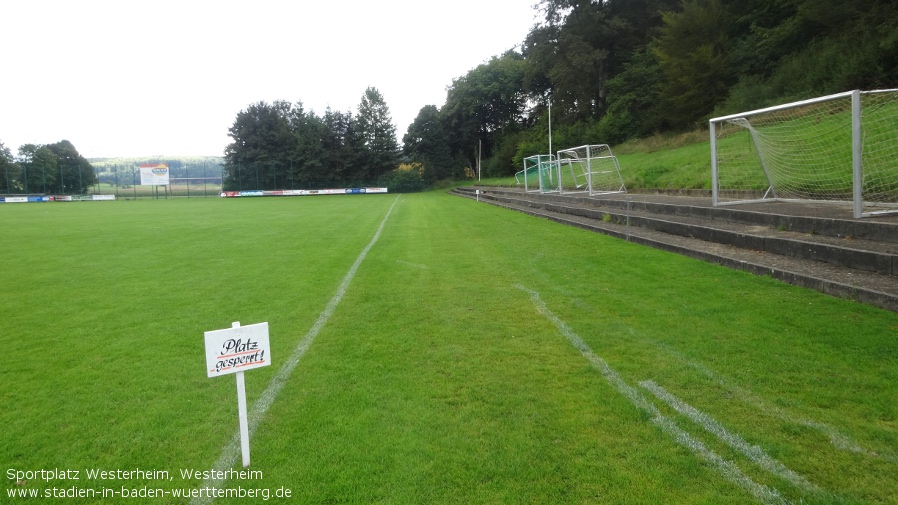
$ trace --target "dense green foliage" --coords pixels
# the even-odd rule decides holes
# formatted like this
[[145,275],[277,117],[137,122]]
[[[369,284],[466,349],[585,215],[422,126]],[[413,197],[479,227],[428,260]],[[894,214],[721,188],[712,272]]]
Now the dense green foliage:
[[18,158],[13,157],[10,150],[0,142],[0,194],[86,194],[97,181],[95,171],[88,161],[79,153],[72,143],[66,139],[56,143],[44,145],[26,144],[19,148]]
[[415,120],[409,127],[403,139],[403,152],[411,161],[421,163],[423,167],[423,179],[428,183],[432,183],[438,180],[462,178],[464,174],[461,168],[464,162],[457,156],[452,156],[450,148],[450,136],[447,128],[441,118],[439,110],[433,105],[427,105],[421,109]]
[[[537,6],[542,16],[517,51],[509,51],[478,66],[452,81],[443,106],[426,105],[404,138],[406,155],[425,164],[426,181],[434,180],[433,174],[458,175],[464,166],[475,167],[480,157],[485,177],[507,176],[520,169],[524,157],[548,152],[549,117],[552,113],[553,149],[600,143],[619,144],[629,140],[704,128],[708,117],[859,88],[871,89],[898,85],[898,3],[881,0],[850,2],[799,0],[542,0]],[[641,184],[665,184],[650,178]]]
[[11,173],[15,176],[13,177],[18,179],[20,170],[9,148],[7,147],[0,140],[0,193],[10,193],[10,189],[12,185],[9,177]]
[[[571,0],[544,0],[537,5],[544,18],[528,34],[520,56],[525,77],[516,104],[525,107],[518,123],[505,125],[501,135],[485,137],[484,153],[494,157],[483,165],[489,175],[500,176],[519,170],[522,157],[548,152],[548,105],[551,100],[554,149],[592,143],[614,144],[659,133],[681,132],[705,126],[708,117],[854,89],[888,88],[898,84],[898,3],[882,0],[851,2],[807,0],[622,0],[587,1]],[[455,85],[456,100],[479,101],[476,96]],[[451,125],[448,100],[443,110],[445,121]],[[468,77],[484,73],[483,65],[469,72]],[[517,149],[501,148],[510,141]],[[464,138],[459,131],[450,131],[455,137]]]
[[390,171],[380,176],[378,180],[378,186],[387,187],[391,193],[408,193],[421,191],[427,188],[427,183],[424,177],[423,165],[419,163],[403,164],[396,169]]
[[[898,3],[884,0],[849,2],[806,0],[543,0],[537,5],[543,19],[530,31],[519,52],[508,52],[454,80],[440,115],[452,140],[450,155],[461,155],[473,166],[472,155],[482,142],[484,174],[491,176],[509,175],[520,169],[522,157],[548,152],[548,113],[552,106],[553,150],[591,143],[617,144],[631,139],[703,128],[709,117],[853,89],[873,89],[898,85]],[[472,83],[489,82],[490,95]],[[510,110],[498,124],[491,115]]]
[[226,147],[223,185],[226,190],[277,189],[298,187],[317,188],[335,184],[358,185],[373,185],[380,176],[395,168],[399,161],[400,152],[395,129],[383,96],[374,88],[368,88],[363,96],[356,115],[327,110],[323,118],[305,109],[300,101],[294,104],[285,101],[259,102],[251,105],[239,113],[229,131],[234,141]]

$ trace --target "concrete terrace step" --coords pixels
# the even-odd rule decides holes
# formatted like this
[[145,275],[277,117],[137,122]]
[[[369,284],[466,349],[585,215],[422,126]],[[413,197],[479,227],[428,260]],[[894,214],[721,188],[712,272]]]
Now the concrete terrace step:
[[[821,261],[840,266],[890,275],[898,275],[898,243],[851,236],[850,232],[866,232],[866,236],[898,237],[898,229],[891,230],[877,222],[873,228],[864,223],[866,230],[853,230],[850,222],[838,220],[834,228],[832,218],[823,221],[803,216],[802,221],[811,231],[806,233],[791,231],[783,224],[786,220],[774,221],[762,213],[727,210],[715,216],[712,209],[682,205],[648,203],[637,198],[629,201],[629,212],[626,201],[597,198],[586,200],[582,198],[568,201],[549,198],[544,200],[537,195],[515,195],[499,191],[484,193],[484,198],[493,198],[498,202],[518,204],[549,211],[621,223],[629,221],[631,225],[677,235],[794,257]],[[834,229],[845,234],[840,237],[833,233]],[[780,222],[775,229],[767,223]]]
[[709,198],[640,194],[588,197],[581,195],[541,195],[510,188],[463,187],[452,191],[456,195],[475,198],[475,189],[480,189],[482,201],[639,243],[762,275],[770,275],[789,283],[819,290],[834,296],[849,298],[898,312],[898,217],[853,220],[849,209],[828,205],[818,209],[814,205],[770,203],[733,207],[712,207]]

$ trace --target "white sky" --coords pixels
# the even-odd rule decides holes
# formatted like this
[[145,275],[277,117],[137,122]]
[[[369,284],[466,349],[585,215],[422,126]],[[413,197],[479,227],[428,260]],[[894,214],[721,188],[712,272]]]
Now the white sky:
[[0,139],[16,156],[19,146],[27,143],[46,144],[69,139],[84,157],[220,155],[231,140],[227,134],[239,111],[258,101],[299,101],[322,117],[326,107],[355,114],[366,87],[373,86],[384,95],[400,140],[423,105],[444,105],[447,85],[478,65],[522,43],[536,19],[535,0],[239,0],[150,0],[4,0],[0,16],[0,45],[4,65],[0,82]]

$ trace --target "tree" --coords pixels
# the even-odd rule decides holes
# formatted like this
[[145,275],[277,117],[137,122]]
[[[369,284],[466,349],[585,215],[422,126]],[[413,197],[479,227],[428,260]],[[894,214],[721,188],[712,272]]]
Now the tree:
[[544,14],[544,21],[531,30],[524,42],[524,55],[527,60],[526,89],[534,97],[551,96],[556,120],[565,123],[600,119],[605,112],[610,95],[609,81],[618,74],[623,64],[648,44],[661,22],[660,10],[674,7],[678,0],[542,0],[538,5]]
[[326,185],[333,181],[333,173],[327,162],[327,153],[325,145],[325,140],[328,136],[327,126],[323,120],[311,111],[305,111],[300,101],[296,103],[289,116],[289,122],[295,145],[295,154],[290,161],[289,182],[291,188],[298,184],[304,187],[308,187]]
[[696,121],[710,114],[716,105],[725,98],[731,85],[736,81],[728,65],[728,54],[731,44],[727,31],[732,22],[732,18],[720,0],[683,0],[681,12],[663,12],[664,23],[655,53],[659,60],[663,78],[662,85],[662,106],[665,117],[675,129],[691,128]]
[[239,112],[234,123],[229,130],[229,135],[235,140],[225,148],[225,165],[223,169],[223,187],[230,190],[239,189],[277,189],[280,184],[285,184],[290,178],[290,168],[296,149],[296,139],[292,131],[289,116],[294,113],[292,105],[284,101],[276,101],[271,104],[260,101]]
[[[447,91],[447,99],[440,111],[450,135],[450,151],[452,155],[462,157],[473,167],[478,159],[478,149],[482,148],[483,158],[491,157],[495,147],[500,143],[502,136],[516,133],[521,127],[525,118],[527,98],[523,88],[525,64],[522,55],[514,51],[508,51],[500,57],[494,57],[470,71],[464,76],[454,79]],[[500,162],[502,173],[513,169],[510,158]]]
[[422,107],[414,121],[409,127],[406,134],[403,138],[403,152],[411,161],[421,163],[423,167],[423,180],[431,184],[437,180],[461,176],[461,163],[454,159],[450,152],[449,143],[449,136],[444,127],[443,120],[437,107],[433,105],[427,105]]
[[22,168],[23,190],[27,192],[37,192],[46,193],[55,186],[58,174],[58,161],[55,154],[48,147],[31,144],[26,144],[19,147],[19,162]]
[[358,107],[358,113],[355,120],[356,133],[360,141],[358,155],[356,159],[357,167],[355,171],[364,181],[376,181],[379,176],[395,168],[399,161],[399,150],[395,127],[392,122],[389,110],[381,93],[375,87],[368,87],[365,92]]
[[325,163],[328,171],[335,181],[350,182],[362,182],[361,180],[355,181],[356,177],[352,170],[352,163],[360,141],[355,129],[355,122],[350,112],[332,111],[329,107],[325,112],[323,120],[324,128],[322,142],[325,153]]
[[14,187],[19,178],[20,168],[15,162],[10,150],[0,140],[0,193],[7,194],[11,194]]
[[894,86],[898,72],[898,2],[882,0],[860,0],[849,2],[830,0],[753,0],[742,2],[727,0],[727,6],[735,18],[731,31],[733,46],[729,60],[731,71],[741,77],[730,90],[728,98],[717,110],[723,114],[854,89],[890,88]]
[[45,147],[56,157],[56,169],[59,175],[51,189],[55,192],[63,194],[69,193],[86,194],[97,181],[95,171],[87,159],[80,155],[72,143],[67,140],[63,140],[54,144],[50,144]]
[[609,92],[608,109],[598,124],[598,133],[604,143],[620,143],[631,137],[643,137],[662,131],[665,125],[664,119],[659,109],[661,93],[658,76],[661,72],[659,64],[649,45],[644,49],[636,52],[628,62],[623,65],[621,71],[608,82]]

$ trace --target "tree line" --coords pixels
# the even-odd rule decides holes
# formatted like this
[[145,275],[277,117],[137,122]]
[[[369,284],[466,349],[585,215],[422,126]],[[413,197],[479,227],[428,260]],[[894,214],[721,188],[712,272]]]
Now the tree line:
[[[385,100],[376,87],[365,90],[356,113],[326,110],[322,117],[304,108],[301,102],[258,102],[239,112],[229,131],[233,141],[224,152],[223,178],[225,189],[268,189],[341,185],[397,185],[416,189],[443,179],[457,179],[471,173],[481,158],[484,176],[507,176],[520,169],[522,157],[548,153],[548,123],[551,109],[554,149],[597,143],[618,144],[632,139],[705,127],[710,117],[859,88],[870,89],[898,86],[898,1],[883,0],[540,0],[536,7],[538,20],[517,47],[483,62],[448,84],[445,104],[425,104],[399,143]],[[0,143],[0,191],[86,192],[92,183],[93,172],[67,141],[45,146],[21,146],[17,159]]]
[[484,173],[503,176],[519,170],[522,157],[549,152],[547,136],[548,109],[551,104],[554,147],[561,148],[593,143],[618,144],[636,138],[706,128],[708,118],[854,89],[892,88],[898,84],[898,3],[886,0],[860,0],[849,2],[829,0],[543,0],[537,5],[541,19],[530,31],[519,50],[510,51],[479,66],[452,82],[446,104],[439,110],[444,124],[450,126],[454,152],[463,152],[470,164],[478,141],[484,146]]
[[95,171],[91,165],[67,139],[56,143],[44,145],[26,144],[19,147],[18,156],[14,157],[10,149],[0,142],[0,194],[50,194],[86,194],[97,181]]
[[[853,89],[871,89],[898,85],[898,2],[884,0],[541,0],[536,6],[539,20],[518,47],[493,57],[451,82],[444,105],[424,105],[403,137],[401,151],[390,140],[387,107],[374,89],[382,113],[373,124],[370,110],[359,107],[358,115],[328,111],[320,119],[298,105],[258,103],[237,115],[227,158],[231,179],[251,183],[252,169],[238,177],[233,167],[258,165],[260,184],[272,184],[289,176],[306,181],[372,181],[389,174],[399,161],[414,163],[424,183],[461,177],[483,158],[482,172],[488,176],[509,175],[520,169],[522,157],[548,153],[548,123],[551,108],[554,149],[597,143],[618,144],[634,138],[705,128],[708,118]],[[383,150],[372,150],[371,124],[381,125]],[[281,166],[279,174],[264,175],[266,163]],[[280,118],[263,120],[262,111]],[[245,139],[261,137],[248,145]]]
[[305,108],[301,102],[293,103],[281,100],[268,103],[264,101],[252,104],[238,113],[229,133],[234,141],[226,147],[223,171],[224,190],[303,188],[315,189],[334,185],[367,186],[388,182],[384,178],[398,167],[400,159],[400,150],[389,110],[381,93],[375,88],[369,87],[362,96],[357,113],[334,111],[328,108],[322,117]]

